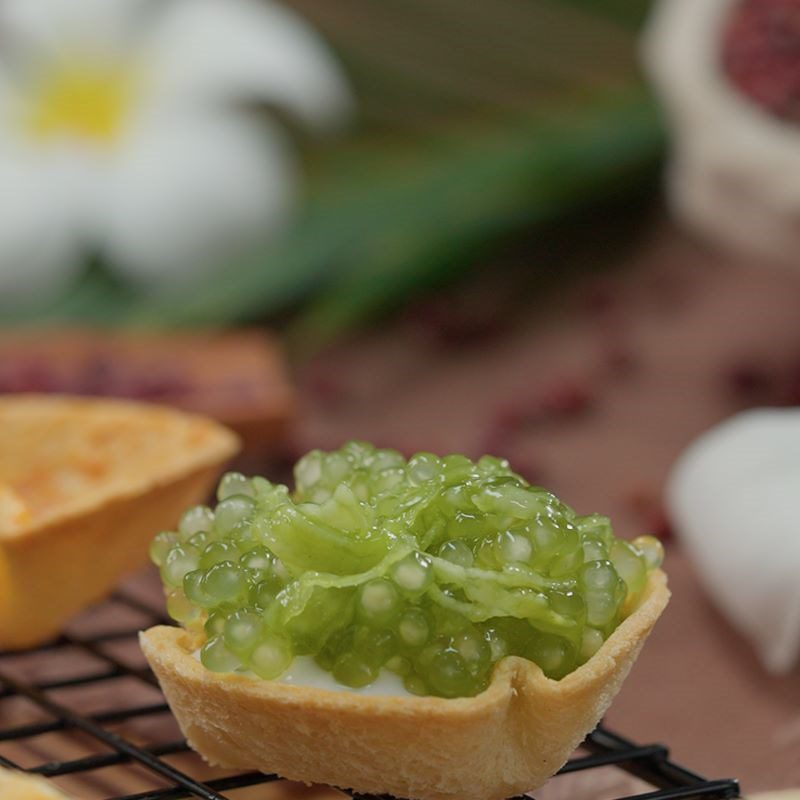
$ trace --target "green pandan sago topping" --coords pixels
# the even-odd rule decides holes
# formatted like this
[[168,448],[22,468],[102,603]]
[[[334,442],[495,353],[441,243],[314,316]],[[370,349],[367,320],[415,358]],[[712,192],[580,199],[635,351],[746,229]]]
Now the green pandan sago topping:
[[591,657],[641,596],[649,571],[661,564],[662,546],[650,536],[631,543],[615,538],[607,518],[598,515],[580,516],[546,490],[528,484],[502,460],[486,456],[474,463],[460,454],[441,458],[422,452],[406,461],[399,453],[352,441],[336,452],[311,451],[295,465],[295,494],[285,486],[231,472],[220,481],[217,508],[195,507],[185,512],[177,532],[159,533],[150,550],[167,590],[169,614],[190,630],[204,631],[201,663],[214,672],[247,671],[269,680],[283,674],[295,655],[310,655],[342,685],[359,688],[372,682],[383,668],[398,673],[411,693],[452,697],[476,695],[488,685],[493,665],[509,654],[534,660],[550,678],[560,679]]

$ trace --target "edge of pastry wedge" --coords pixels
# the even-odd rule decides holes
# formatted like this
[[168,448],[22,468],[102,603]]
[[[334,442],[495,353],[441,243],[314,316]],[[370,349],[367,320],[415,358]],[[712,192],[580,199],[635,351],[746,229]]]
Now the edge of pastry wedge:
[[185,508],[203,500],[222,465],[238,450],[238,440],[229,430],[208,419],[157,406],[114,400],[24,395],[0,399],[0,582],[0,649],[21,649],[39,644],[55,635],[70,616],[108,593],[123,575],[145,565],[153,532],[173,525]]

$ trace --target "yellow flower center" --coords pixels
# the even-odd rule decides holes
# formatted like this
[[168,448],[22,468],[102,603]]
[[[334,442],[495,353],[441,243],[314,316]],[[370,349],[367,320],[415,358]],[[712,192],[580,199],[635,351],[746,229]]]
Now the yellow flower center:
[[109,143],[117,137],[129,107],[133,88],[133,77],[130,69],[117,65],[85,63],[77,61],[61,63],[48,71],[33,89],[26,108],[24,123],[25,129],[38,140],[62,136],[87,139],[95,143]]

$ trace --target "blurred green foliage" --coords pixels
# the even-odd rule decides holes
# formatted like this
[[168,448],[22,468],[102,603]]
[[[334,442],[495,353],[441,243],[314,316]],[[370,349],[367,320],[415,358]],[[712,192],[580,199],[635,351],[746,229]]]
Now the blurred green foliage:
[[602,14],[620,23],[635,29],[639,29],[648,14],[651,4],[650,0],[566,0],[573,5],[591,13]]
[[262,318],[287,309],[295,310],[296,332],[313,345],[401,300],[416,289],[473,263],[478,253],[497,240],[609,196],[632,191],[655,171],[664,145],[658,114],[636,67],[636,31],[648,4],[634,0],[336,0],[293,0],[290,4],[310,19],[335,47],[350,73],[360,104],[360,117],[352,132],[335,142],[302,145],[308,174],[305,202],[294,227],[266,253],[244,263],[227,265],[219,274],[175,295],[143,295],[118,282],[96,264],[62,299],[6,317],[5,321],[58,323],[68,321],[105,325],[214,325]]

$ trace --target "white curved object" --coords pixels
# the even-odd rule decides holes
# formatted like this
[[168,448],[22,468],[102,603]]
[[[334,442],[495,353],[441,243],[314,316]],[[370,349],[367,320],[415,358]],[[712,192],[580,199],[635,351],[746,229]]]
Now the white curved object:
[[744,412],[708,431],[691,444],[674,466],[666,490],[667,506],[678,533],[694,561],[704,585],[731,622],[753,643],[765,668],[772,673],[787,673],[800,660],[800,409],[765,409]]
[[777,262],[800,266],[800,133],[796,126],[771,115],[738,91],[727,78],[722,67],[722,40],[727,17],[739,0],[659,0],[644,35],[642,51],[644,63],[662,101],[672,137],[672,156],[667,179],[671,205],[678,217],[693,228],[725,246]]

